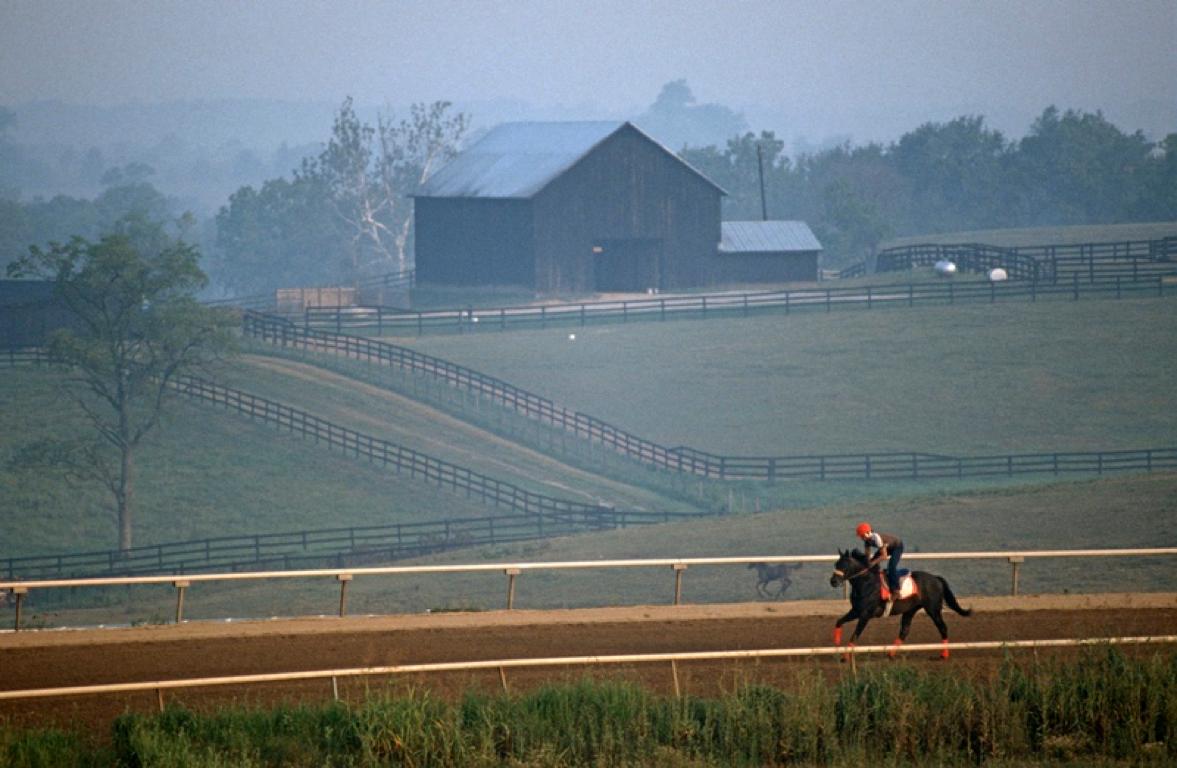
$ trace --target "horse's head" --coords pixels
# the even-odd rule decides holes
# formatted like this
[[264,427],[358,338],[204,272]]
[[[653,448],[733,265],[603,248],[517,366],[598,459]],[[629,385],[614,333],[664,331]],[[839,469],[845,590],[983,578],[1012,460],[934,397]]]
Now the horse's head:
[[841,586],[843,582],[861,575],[870,570],[866,555],[857,549],[844,551],[839,549],[839,556],[830,579],[830,586],[835,587]]

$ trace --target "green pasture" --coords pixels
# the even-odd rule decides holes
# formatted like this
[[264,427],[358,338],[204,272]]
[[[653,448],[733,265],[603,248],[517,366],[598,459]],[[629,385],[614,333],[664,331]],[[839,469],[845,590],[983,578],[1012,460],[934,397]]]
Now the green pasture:
[[[411,398],[434,393],[436,388],[427,382],[416,382],[392,375],[389,382],[409,396],[365,384],[359,377],[388,371],[372,370],[365,365],[351,364],[328,356],[317,358],[357,378],[348,378],[325,368],[316,368],[291,360],[246,356],[218,373],[219,382],[308,411],[331,422],[404,446],[540,494],[582,503],[605,503],[626,509],[695,511],[658,493],[569,466],[540,448],[532,449],[514,440],[471,425]],[[488,427],[494,427],[506,417],[495,412],[488,416]]]
[[[210,537],[403,522],[487,514],[484,506],[422,483],[400,479],[391,473],[207,406],[178,400],[163,424],[140,451],[137,462],[135,545],[145,545]],[[21,368],[0,371],[0,532],[0,557],[106,550],[117,545],[116,526],[105,495],[92,485],[69,483],[60,473],[14,468],[9,463],[24,444],[39,439],[66,439],[90,434],[75,407],[60,394],[61,373],[43,369]]]
[[1122,300],[899,308],[694,321],[686,320],[577,328],[572,341],[568,329],[404,338],[395,341],[488,374],[667,446],[683,445],[726,455],[797,455],[897,451],[966,455],[1107,450],[1177,445],[1177,304],[1167,299]]
[[945,244],[978,243],[1003,247],[1030,247],[1046,245],[1077,244],[1100,242],[1121,242],[1133,240],[1149,240],[1177,236],[1177,222],[1144,222],[1138,223],[975,230],[892,238],[880,244],[880,249],[917,244]]
[[[855,546],[854,525],[864,519],[903,536],[910,552],[1161,547],[1177,546],[1177,472],[981,491],[944,493],[767,512],[727,515],[509,545],[464,549],[397,563],[408,565],[498,564],[652,558],[730,557],[787,558],[792,555],[829,555],[829,564],[807,564],[792,573],[793,582],[784,600],[841,599],[841,593],[827,584],[837,549]],[[487,572],[357,577],[348,588],[348,611],[354,615],[505,608],[507,580],[499,568]],[[554,609],[620,605],[669,605],[674,599],[674,574],[664,567],[534,571],[519,576],[516,586],[517,609]],[[205,619],[331,614],[338,608],[339,586],[332,578],[194,585],[186,594],[185,617]],[[1024,594],[1161,591],[1172,590],[1171,557],[1031,559],[1021,569],[1020,589]],[[168,622],[174,611],[175,590],[163,586],[96,591],[92,607],[62,608],[30,597],[25,620],[32,626]],[[1009,594],[1011,566],[1004,560],[962,560],[908,562],[909,566],[945,576],[966,607],[971,596]],[[742,565],[690,567],[683,575],[683,600],[688,603],[756,602],[754,574]],[[949,623],[966,620],[950,614]]]
[[[909,450],[964,454],[1173,446],[1177,423],[1172,382],[1177,362],[1177,317],[1167,299],[938,308],[618,325],[578,330],[575,342],[564,331],[425,338],[410,344],[524,387],[663,444],[744,455]],[[864,517],[904,535],[913,551],[1176,545],[1177,476],[1166,474],[1063,480],[1047,477],[901,482],[702,483],[636,468],[597,447],[593,450],[437,383],[330,356],[307,357],[317,368],[254,354],[218,370],[218,379],[348,426],[553,496],[635,508],[723,513],[694,521],[451,553],[420,562],[494,562],[662,557],[822,554],[851,544],[853,523]],[[465,496],[433,488],[209,406],[181,402],[138,461],[136,543],[485,515],[491,511]],[[43,369],[5,369],[0,387],[0,556],[108,549],[116,538],[101,492],[68,484],[56,474],[14,470],[7,462],[28,440],[85,433],[80,417],[58,392],[61,373]],[[505,585],[502,576],[454,576],[401,581],[357,580],[350,596],[355,613],[500,607]],[[520,605],[535,608],[666,601],[671,596],[672,574],[530,574],[517,585]],[[186,611],[191,618],[332,612],[337,584],[304,584],[201,587],[191,593]],[[1027,565],[1022,581],[1027,591],[1167,589],[1164,563],[1064,561],[1041,572]],[[110,592],[91,609],[64,613],[30,607],[42,623],[162,621],[171,613],[174,593],[161,589]],[[693,569],[685,581],[688,601],[754,600],[750,573],[743,568]],[[968,594],[1004,592],[1010,571],[1002,562],[947,563],[940,569]],[[830,597],[824,569],[807,568],[798,573],[792,598]]]

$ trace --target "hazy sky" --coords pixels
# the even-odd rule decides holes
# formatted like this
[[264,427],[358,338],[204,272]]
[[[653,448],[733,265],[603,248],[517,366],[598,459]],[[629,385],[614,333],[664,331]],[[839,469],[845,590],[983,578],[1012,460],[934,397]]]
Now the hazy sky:
[[700,102],[718,102],[746,112],[754,127],[774,119],[786,133],[852,133],[859,139],[965,113],[985,114],[998,127],[1020,134],[1047,104],[1104,111],[1123,128],[1159,133],[1177,113],[1177,6],[1174,0],[903,2],[730,2],[621,0],[457,2],[452,0],[365,2],[154,0],[0,0],[0,105],[47,99],[95,104],[231,98],[338,101],[350,93],[359,103],[400,105],[443,98],[464,104],[513,99],[544,114],[557,107],[580,116],[614,117],[649,105],[665,82],[685,77]]

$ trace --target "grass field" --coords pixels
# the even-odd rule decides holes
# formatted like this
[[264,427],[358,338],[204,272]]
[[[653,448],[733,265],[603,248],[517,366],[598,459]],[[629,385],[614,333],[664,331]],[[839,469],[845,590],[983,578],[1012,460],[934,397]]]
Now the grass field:
[[[828,579],[837,548],[854,546],[853,527],[861,518],[904,536],[910,551],[945,551],[1177,546],[1173,510],[1177,505],[1177,472],[975,492],[947,493],[752,514],[731,515],[504,546],[460,550],[398,563],[427,565],[695,557],[762,557],[830,554],[829,566],[807,565],[795,573],[786,599],[838,599],[840,592],[829,588]],[[350,614],[496,609],[504,607],[507,581],[500,570],[486,573],[356,578],[347,592]],[[531,572],[518,579],[516,607],[556,609],[611,605],[669,604],[673,596],[674,580],[669,568]],[[338,585],[330,578],[229,585],[198,585],[189,590],[184,615],[192,619],[332,614],[338,603]],[[1171,557],[1032,560],[1022,567],[1021,590],[1026,593],[1171,591]],[[25,619],[33,626],[152,622],[165,622],[174,610],[175,590],[166,587],[110,590],[90,608],[38,607],[35,595]],[[684,600],[692,604],[755,601],[754,577],[744,566],[710,566],[689,568],[683,579]],[[967,605],[969,595],[1008,595],[1011,568],[1004,560],[927,562],[914,566],[946,576]]]
[[[1173,445],[1177,430],[1172,382],[1177,371],[1177,314],[1169,300],[983,306],[625,325],[583,329],[571,343],[565,331],[427,338],[410,344],[528,388],[653,440],[735,454],[924,450],[951,453],[1042,451]],[[601,498],[622,506],[735,512],[691,522],[448,554],[430,563],[727,555],[820,554],[852,543],[852,524],[862,517],[903,533],[913,550],[1176,545],[1177,476],[1157,475],[1057,483],[1049,478],[980,481],[733,484],[693,498],[691,487],[632,479],[622,468],[599,473],[592,462],[553,460],[550,434],[508,424],[484,405],[473,407],[485,430],[453,417],[470,410],[464,400],[443,412],[334,372],[281,359],[247,356],[218,374],[225,381],[352,427],[553,495],[578,500]],[[141,458],[135,543],[487,514],[484,507],[207,407],[181,403]],[[0,381],[0,556],[105,549],[115,542],[114,524],[98,491],[70,488],[60,477],[15,471],[6,462],[26,439],[76,433],[82,422],[56,391],[59,373],[9,368]],[[400,583],[356,582],[351,597],[355,612],[493,607],[502,603],[502,578],[456,576]],[[539,573],[520,582],[519,601],[530,608],[660,600],[668,593],[668,575],[621,573],[589,578]],[[190,599],[190,616],[269,615],[278,595],[291,611],[329,612],[336,587],[318,586],[203,588]],[[1074,576],[1088,589],[1153,588],[1168,581],[1157,563],[1089,566],[1068,560],[1042,581],[1028,568],[1026,590],[1061,588]],[[40,620],[140,621],[167,615],[173,594],[161,588],[144,601],[105,601],[99,610]],[[691,572],[688,600],[751,599],[750,575],[744,569]],[[948,564],[944,574],[963,579],[974,593],[1008,588],[1005,563]],[[790,596],[829,597],[825,572],[805,571]],[[379,382],[380,373],[360,363],[330,360],[340,371]]]
[[[440,492],[423,483],[399,480],[395,475],[204,406],[178,401],[172,414],[139,454],[135,543],[141,545],[225,535],[265,533],[486,514],[484,506],[447,492]],[[33,369],[5,369],[0,377],[0,532],[0,557],[110,549],[117,544],[116,527],[105,496],[91,486],[74,486],[57,474],[12,469],[8,461],[26,440],[86,434],[73,406],[58,396],[59,373]]]
[[1132,240],[1149,240],[1177,236],[1177,222],[1146,222],[1127,224],[1021,228],[965,231],[895,238],[880,243],[880,249],[923,243],[956,244],[963,243],[978,243],[1006,247],[1021,247],[1057,244],[1079,244],[1093,242],[1122,242]]
[[1177,304],[1169,299],[961,306],[585,327],[570,341],[566,330],[404,338],[398,342],[495,376],[664,445],[683,445],[727,455],[781,455],[899,451],[972,454],[1090,450],[1167,446],[1177,441]]

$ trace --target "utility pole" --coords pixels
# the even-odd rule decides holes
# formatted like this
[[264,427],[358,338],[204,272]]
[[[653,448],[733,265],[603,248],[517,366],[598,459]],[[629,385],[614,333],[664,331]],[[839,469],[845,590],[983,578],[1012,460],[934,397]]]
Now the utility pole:
[[759,182],[762,212],[762,220],[767,221],[767,211],[765,191],[762,151],[761,146],[758,142],[756,146],[757,150]]

